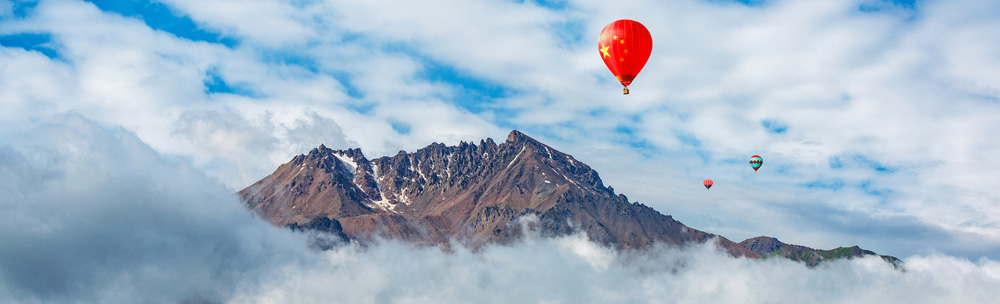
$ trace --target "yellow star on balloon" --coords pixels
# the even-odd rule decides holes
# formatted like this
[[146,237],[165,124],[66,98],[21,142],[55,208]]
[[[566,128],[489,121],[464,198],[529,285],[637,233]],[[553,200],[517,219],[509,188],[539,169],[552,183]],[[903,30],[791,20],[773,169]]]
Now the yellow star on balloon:
[[604,46],[602,43],[601,51],[603,55],[603,57],[610,57],[610,55],[608,51],[610,47],[611,46]]

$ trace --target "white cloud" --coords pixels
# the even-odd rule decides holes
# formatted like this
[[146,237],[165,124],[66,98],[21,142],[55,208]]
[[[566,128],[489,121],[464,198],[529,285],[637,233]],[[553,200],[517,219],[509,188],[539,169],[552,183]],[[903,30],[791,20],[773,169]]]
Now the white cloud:
[[[448,94],[442,87],[412,76],[421,68],[411,59],[384,53],[362,54],[383,67],[370,75],[362,73],[357,80],[369,79],[372,86],[371,100],[357,100],[348,96],[346,87],[331,75],[312,71],[309,66],[287,63],[270,51],[248,47],[228,48],[221,45],[192,41],[146,27],[142,21],[99,11],[93,4],[70,1],[46,1],[39,4],[25,20],[11,20],[0,25],[4,32],[40,32],[53,34],[61,59],[50,60],[38,53],[15,48],[3,48],[4,91],[5,122],[14,124],[66,111],[76,111],[99,120],[124,125],[163,153],[194,158],[199,167],[236,190],[271,172],[278,164],[323,142],[333,148],[363,147],[369,155],[391,154],[403,148],[413,149],[434,141],[456,142],[480,138],[470,132],[460,132],[464,137],[455,137],[453,129],[466,127],[466,122],[478,125],[473,131],[482,130],[487,123],[467,112],[441,103],[437,96]],[[250,89],[252,96],[205,92],[205,81],[224,81],[230,86]],[[293,134],[307,123],[317,121],[336,128],[345,127],[351,140],[339,132],[325,132],[307,135]],[[402,121],[416,125],[414,134],[400,135],[391,128],[390,121]],[[420,109],[422,117],[393,110],[410,103],[439,105]],[[349,106],[374,102],[377,110],[374,116],[352,111]],[[420,127],[423,121],[442,121],[438,128]],[[195,117],[226,118],[207,123],[194,122]],[[410,68],[399,68],[399,62],[410,62]],[[313,50],[305,49],[303,54],[290,54],[308,57]],[[331,72],[344,72],[344,66]],[[382,117],[378,113],[397,113]],[[282,31],[287,36],[295,31]]]
[[230,186],[234,188],[250,184],[260,179],[259,172],[271,169],[269,163],[261,161],[261,155],[266,155],[276,150],[280,142],[275,136],[275,127],[270,116],[265,115],[253,120],[244,119],[239,113],[229,112],[183,112],[176,122],[175,133],[184,137],[200,150],[209,155],[200,155],[199,162],[208,165],[224,164],[229,161],[234,164],[220,166],[226,172],[212,172],[217,176],[237,177],[238,183]]
[[201,24],[208,28],[224,34],[250,40],[255,44],[276,48],[300,45],[317,38],[319,34],[308,12],[303,12],[300,7],[286,1],[259,0],[249,1],[225,0],[205,1],[164,0],[162,2],[177,8],[179,12],[189,15],[193,20],[204,20]]
[[[896,270],[876,257],[826,264],[813,270],[787,260],[757,261],[731,258],[711,246],[696,246],[683,249],[659,248],[651,252],[614,254],[605,257],[604,263],[596,265],[591,262],[592,256],[564,246],[565,239],[529,241],[509,247],[488,247],[474,254],[460,248],[452,253],[443,253],[439,248],[416,248],[392,242],[366,248],[344,247],[325,253],[326,265],[309,269],[290,269],[255,292],[238,297],[237,302],[321,302],[333,299],[346,302],[435,303],[606,303],[610,302],[655,303],[667,301],[675,303],[877,303],[931,303],[954,302],[971,303],[992,301],[997,295],[990,287],[999,281],[1000,264],[989,260],[975,262],[943,256],[914,257],[907,260],[906,272]],[[579,243],[591,250],[604,250],[592,243]]]
[[4,130],[0,148],[0,245],[0,301],[7,303],[60,302],[146,302],[221,301],[229,298],[262,275],[310,257],[299,238],[252,216],[228,190],[187,165],[161,156],[129,132],[118,127],[103,127],[78,115],[66,113],[34,124],[21,131]]

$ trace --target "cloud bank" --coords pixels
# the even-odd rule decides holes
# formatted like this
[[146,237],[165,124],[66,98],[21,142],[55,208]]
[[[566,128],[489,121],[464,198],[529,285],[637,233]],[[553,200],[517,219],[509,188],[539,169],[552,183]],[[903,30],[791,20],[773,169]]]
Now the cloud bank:
[[0,303],[93,302],[122,303],[148,302],[176,303],[184,300],[218,302],[229,298],[269,273],[309,256],[296,237],[251,216],[223,186],[183,163],[163,157],[126,130],[116,127],[104,127],[74,114],[67,114],[15,134],[4,134],[0,154],[0,270]]
[[237,301],[258,302],[321,302],[331,300],[360,303],[659,303],[987,303],[995,300],[996,292],[990,288],[999,281],[1000,263],[991,260],[971,261],[945,256],[924,256],[907,258],[905,272],[896,270],[877,257],[832,263],[813,269],[785,260],[761,261],[731,258],[712,246],[695,246],[687,248],[656,248],[649,252],[618,254],[589,242],[579,235],[555,239],[532,240],[509,247],[488,247],[481,252],[471,253],[460,249],[453,253],[442,253],[438,248],[414,248],[391,242],[364,249],[351,246],[324,253],[325,266],[309,270],[293,269],[256,293],[238,296]]

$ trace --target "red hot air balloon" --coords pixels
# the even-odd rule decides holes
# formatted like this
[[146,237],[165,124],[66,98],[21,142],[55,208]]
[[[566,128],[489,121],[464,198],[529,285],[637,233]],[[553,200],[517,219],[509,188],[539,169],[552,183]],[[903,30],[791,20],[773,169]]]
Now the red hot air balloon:
[[599,54],[610,71],[614,74],[624,87],[623,94],[629,94],[628,87],[636,76],[642,69],[650,56],[652,45],[651,35],[642,24],[634,20],[622,19],[610,23],[602,30],[599,40]]
[[711,179],[707,179],[704,181],[704,185],[706,188],[707,191],[713,184],[713,181]]

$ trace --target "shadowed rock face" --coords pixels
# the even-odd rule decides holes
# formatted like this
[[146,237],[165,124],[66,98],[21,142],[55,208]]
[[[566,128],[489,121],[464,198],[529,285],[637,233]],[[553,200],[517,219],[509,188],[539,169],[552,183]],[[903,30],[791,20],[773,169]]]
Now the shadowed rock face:
[[[619,249],[644,248],[655,242],[677,245],[706,241],[717,236],[687,226],[642,204],[629,202],[625,196],[604,185],[597,172],[570,156],[545,145],[517,131],[512,131],[505,142],[498,145],[488,138],[475,145],[463,142],[456,147],[436,143],[411,153],[400,152],[393,156],[367,160],[359,149],[333,150],[321,146],[282,165],[273,174],[238,192],[250,209],[275,225],[303,227],[319,218],[333,219],[340,223],[343,233],[351,239],[367,240],[375,236],[395,238],[421,243],[445,243],[452,238],[474,247],[489,243],[508,243],[520,237],[522,228],[517,219],[528,214],[539,218],[535,225],[544,236],[565,235],[581,229],[593,240]],[[759,255],[719,236],[717,242],[733,255],[755,257]]]

